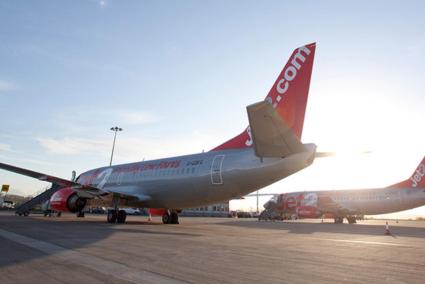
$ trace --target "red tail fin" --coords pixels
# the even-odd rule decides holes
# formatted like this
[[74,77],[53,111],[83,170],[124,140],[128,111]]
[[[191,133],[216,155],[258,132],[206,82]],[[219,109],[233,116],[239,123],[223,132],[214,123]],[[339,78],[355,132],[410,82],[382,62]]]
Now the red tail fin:
[[413,174],[409,179],[389,187],[406,188],[425,188],[425,156],[418,166]]
[[[314,59],[316,45],[313,43],[301,47],[294,50],[292,54],[267,96],[266,100],[270,102],[298,138],[301,138],[309,89],[313,63]],[[249,126],[244,132],[215,148],[211,151],[217,150],[252,147],[252,140]]]

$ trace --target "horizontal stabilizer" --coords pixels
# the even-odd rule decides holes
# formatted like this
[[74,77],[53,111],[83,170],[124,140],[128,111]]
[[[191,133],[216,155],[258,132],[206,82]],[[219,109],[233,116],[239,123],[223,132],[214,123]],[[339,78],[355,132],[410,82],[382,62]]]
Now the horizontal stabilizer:
[[315,157],[316,158],[321,158],[332,157],[336,156],[336,152],[316,152]]
[[250,126],[250,129],[256,155],[260,157],[284,157],[294,153],[305,152],[306,149],[297,136],[293,132],[289,126],[285,123],[281,117],[269,102],[265,101],[262,101],[248,106],[247,109]]

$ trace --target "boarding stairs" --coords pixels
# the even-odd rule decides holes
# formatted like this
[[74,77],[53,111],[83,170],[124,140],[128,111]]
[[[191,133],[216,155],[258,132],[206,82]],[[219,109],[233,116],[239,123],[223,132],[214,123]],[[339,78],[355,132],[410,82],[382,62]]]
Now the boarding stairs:
[[16,209],[15,213],[20,216],[22,215],[27,216],[32,208],[33,208],[37,205],[39,205],[50,199],[51,196],[62,187],[56,184],[53,184],[51,188],[45,191],[28,201],[22,204],[17,208]]

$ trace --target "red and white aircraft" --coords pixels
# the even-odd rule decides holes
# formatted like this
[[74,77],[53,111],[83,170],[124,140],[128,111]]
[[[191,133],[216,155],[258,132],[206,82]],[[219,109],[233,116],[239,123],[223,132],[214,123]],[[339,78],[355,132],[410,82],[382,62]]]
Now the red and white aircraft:
[[356,223],[356,216],[363,215],[371,215],[391,213],[414,208],[425,205],[425,157],[410,178],[402,182],[383,188],[344,190],[314,191],[295,192],[275,195],[273,198],[264,204],[266,210],[262,212],[261,219],[265,219],[278,216],[282,218],[290,218],[294,216],[301,218],[318,218],[324,215],[331,215],[334,219],[336,223],[342,223],[345,217],[349,223]]
[[300,141],[302,132],[316,45],[312,43],[295,49],[264,101],[247,106],[249,126],[240,134],[208,152],[190,155],[97,168],[83,173],[75,180],[68,180],[6,164],[0,163],[0,168],[6,170],[56,184],[62,187],[49,199],[52,209],[59,211],[81,212],[89,202],[99,203],[116,208],[108,212],[107,221],[111,223],[125,223],[126,212],[117,208],[126,206],[152,208],[150,212],[162,215],[164,223],[178,223],[178,212],[183,208],[195,207],[228,200],[240,197],[280,180],[310,165],[315,158],[316,148],[315,144],[304,144]]

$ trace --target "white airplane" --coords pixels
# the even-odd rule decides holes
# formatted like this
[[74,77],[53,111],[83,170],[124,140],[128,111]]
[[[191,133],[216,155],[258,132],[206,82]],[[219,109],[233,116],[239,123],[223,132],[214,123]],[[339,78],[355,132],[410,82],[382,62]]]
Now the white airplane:
[[272,216],[288,217],[295,216],[299,218],[319,218],[325,215],[329,215],[333,217],[336,223],[342,223],[345,217],[350,224],[356,222],[356,216],[383,214],[401,211],[425,205],[425,158],[424,158],[411,177],[405,181],[383,188],[345,190],[311,191],[295,192],[275,195],[273,198],[264,204],[265,210],[262,214],[261,219],[265,219]]
[[126,212],[118,208],[125,206],[151,208],[151,214],[161,215],[164,223],[178,223],[178,212],[182,209],[210,204],[237,198],[271,184],[309,166],[315,158],[316,148],[315,144],[304,144],[300,141],[302,132],[316,45],[312,43],[295,49],[264,101],[247,106],[249,125],[242,133],[213,149],[209,152],[98,168],[83,173],[75,180],[69,180],[1,163],[0,168],[62,186],[50,199],[50,206],[57,211],[81,212],[88,202],[99,203],[116,208],[108,212],[107,221],[111,223],[125,223]]

